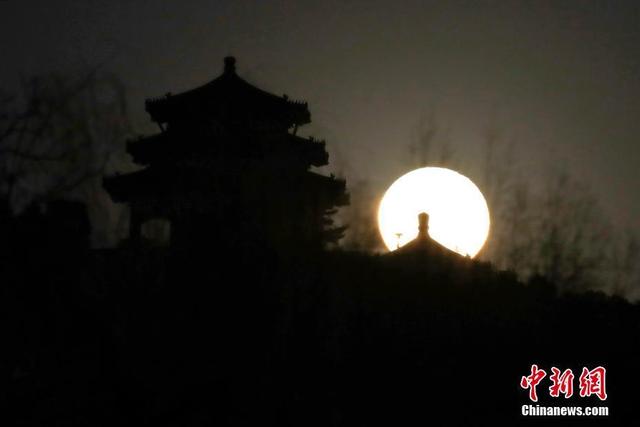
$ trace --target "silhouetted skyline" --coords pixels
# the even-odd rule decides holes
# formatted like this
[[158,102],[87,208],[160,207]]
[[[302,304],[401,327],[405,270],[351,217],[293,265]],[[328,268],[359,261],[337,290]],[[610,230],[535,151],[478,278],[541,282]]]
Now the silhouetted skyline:
[[[615,222],[640,226],[640,196],[637,192],[640,125],[640,64],[636,51],[640,41],[640,7],[632,2],[400,2],[323,2],[319,4],[285,1],[264,3],[223,1],[96,3],[25,1],[0,2],[0,36],[3,41],[2,89],[14,90],[20,77],[51,70],[66,72],[88,65],[103,64],[120,75],[129,88],[130,106],[139,106],[148,95],[176,92],[203,84],[219,73],[219,58],[231,53],[238,58],[247,79],[261,87],[304,99],[314,106],[313,124],[307,132],[341,142],[330,147],[333,169],[348,175],[353,183],[365,177],[378,192],[407,170],[407,145],[412,142],[419,116],[435,109],[438,126],[449,128],[451,141],[465,161],[476,158],[486,128],[492,125],[517,142],[522,169],[531,176],[542,174],[550,159],[562,160],[577,178],[589,184]],[[131,108],[140,133],[148,124],[140,108]],[[472,160],[465,171],[472,176],[481,172]]]
[[[414,2],[302,3],[298,2],[147,2],[0,2],[0,36],[5,44],[0,97],[0,275],[4,340],[1,425],[290,426],[521,425],[537,398],[534,388],[546,369],[554,386],[539,383],[540,405],[596,407],[604,417],[582,419],[628,425],[635,421],[640,351],[640,240],[623,225],[640,219],[640,196],[636,193],[640,100],[636,51],[640,35],[637,7],[589,2]],[[419,237],[386,255],[375,252],[380,236],[374,211],[383,190],[401,174],[435,160],[434,146],[444,158],[458,152],[458,170],[485,190],[491,216],[474,184],[471,196],[443,180],[418,182],[392,204],[406,208],[433,187],[444,196],[411,212]],[[489,246],[478,259],[461,256],[457,246],[436,239],[440,217],[447,216],[455,233],[469,238],[473,220],[456,214],[474,209],[462,203],[445,204],[466,197],[480,198],[482,238],[491,219]],[[560,397],[559,371],[576,372],[576,395]],[[618,223],[613,232],[590,190]],[[514,138],[518,144],[511,158],[507,149]],[[550,169],[565,166],[571,177]]]

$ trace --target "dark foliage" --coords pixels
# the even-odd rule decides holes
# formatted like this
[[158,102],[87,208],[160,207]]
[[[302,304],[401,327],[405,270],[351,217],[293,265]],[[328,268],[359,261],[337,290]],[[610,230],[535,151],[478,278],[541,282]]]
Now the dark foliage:
[[[557,296],[553,285],[540,279],[520,284],[514,275],[477,262],[452,263],[341,252],[312,252],[291,254],[246,244],[230,248],[213,246],[174,250],[134,247],[117,250],[89,251],[67,241],[59,241],[54,252],[42,233],[30,237],[27,251],[15,251],[17,241],[2,241],[2,311],[4,315],[3,399],[10,425],[150,425],[271,425],[286,426],[430,425],[446,416],[446,425],[524,424],[519,407],[528,402],[527,393],[518,386],[521,375],[527,375],[532,362],[548,369],[604,365],[608,370],[609,422],[625,424],[635,409],[640,316],[637,306],[599,293]],[[573,398],[567,404],[602,405],[596,398]],[[540,390],[542,405],[548,396]]]
[[[600,365],[608,368],[609,421],[627,426],[635,408],[640,318],[639,306],[600,294],[557,294],[555,285],[540,277],[521,284],[513,273],[495,270],[492,265],[454,256],[427,241],[425,214],[421,223],[422,239],[391,256],[322,250],[322,242],[337,241],[343,229],[331,225],[333,208],[347,203],[344,181],[309,172],[309,166],[326,162],[324,143],[295,136],[296,129],[310,120],[306,105],[262,92],[236,76],[233,58],[226,58],[224,75],[199,89],[147,102],[147,110],[160,126],[162,133],[129,143],[129,152],[148,169],[107,179],[107,190],[118,200],[131,204],[133,238],[118,250],[88,250],[89,222],[81,204],[59,201],[27,209],[20,217],[12,217],[7,201],[0,202],[0,303],[3,316],[2,403],[3,426],[198,426],[211,425],[292,426],[519,425],[527,421],[520,416],[520,406],[530,402],[518,383],[532,365],[575,369]],[[148,245],[141,231],[144,220],[169,219],[172,242],[166,246]],[[576,399],[570,405],[602,405],[594,398]],[[229,91],[253,99],[239,104]],[[203,113],[214,121],[202,123],[198,114]],[[541,390],[541,404],[550,402]]]

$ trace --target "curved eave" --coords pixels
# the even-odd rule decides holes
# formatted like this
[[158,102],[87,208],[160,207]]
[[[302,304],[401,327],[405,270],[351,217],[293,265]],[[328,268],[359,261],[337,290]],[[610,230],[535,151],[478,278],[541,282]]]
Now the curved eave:
[[154,135],[127,141],[127,152],[131,155],[134,162],[141,165],[148,165],[153,161],[163,157],[167,152],[167,147],[168,143],[166,135],[167,134],[162,133]]
[[389,253],[389,255],[396,257],[436,257],[445,258],[458,261],[465,260],[465,257],[450,249],[442,245],[430,237],[422,237],[418,236],[417,238],[398,249]]
[[333,176],[326,176],[312,172],[307,172],[306,179],[313,190],[318,191],[319,195],[324,193],[330,197],[326,200],[330,202],[331,206],[345,206],[349,204],[350,198],[346,190],[346,180],[337,178]]
[[154,121],[160,123],[166,123],[172,120],[195,115],[219,115],[229,111],[248,113],[254,117],[280,121],[288,127],[295,125],[300,126],[311,122],[307,103],[291,101],[284,96],[280,97],[262,90],[250,84],[232,72],[227,72],[203,86],[175,95],[168,94],[164,97],[146,100],[146,110]]
[[[329,156],[326,150],[326,145],[324,141],[287,134],[284,137],[280,136],[258,141],[250,141],[249,144],[261,142],[263,153],[273,152],[277,156],[281,156],[288,159],[289,154],[301,159],[307,165],[320,167],[328,164]],[[149,165],[156,161],[171,159],[176,147],[180,145],[177,141],[171,141],[168,133],[162,133],[150,136],[127,141],[127,151],[132,157],[134,162],[141,165]],[[210,144],[238,143],[234,141],[211,140]],[[171,144],[175,145],[172,150]],[[203,146],[204,151],[207,148]]]
[[286,141],[286,149],[290,150],[296,153],[307,161],[309,165],[319,167],[327,165],[329,161],[329,156],[326,150],[326,142],[321,140],[316,140],[310,137],[309,138],[305,138],[289,134],[287,134]]
[[115,202],[128,202],[151,196],[158,196],[167,191],[171,186],[169,179],[161,174],[155,173],[150,169],[144,169],[139,171],[126,174],[107,177],[103,178],[103,186]]

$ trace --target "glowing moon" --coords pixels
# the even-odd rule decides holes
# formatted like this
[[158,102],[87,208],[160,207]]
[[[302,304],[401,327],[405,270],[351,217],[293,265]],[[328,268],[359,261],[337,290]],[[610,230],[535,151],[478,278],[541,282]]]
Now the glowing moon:
[[487,203],[477,186],[468,178],[450,169],[434,167],[425,167],[410,172],[397,179],[385,193],[380,204],[378,214],[379,229],[386,246],[392,251],[408,243],[418,236],[418,214],[425,211],[429,216],[429,236],[446,247],[463,255],[473,257],[480,251],[488,236],[490,224],[490,218]]

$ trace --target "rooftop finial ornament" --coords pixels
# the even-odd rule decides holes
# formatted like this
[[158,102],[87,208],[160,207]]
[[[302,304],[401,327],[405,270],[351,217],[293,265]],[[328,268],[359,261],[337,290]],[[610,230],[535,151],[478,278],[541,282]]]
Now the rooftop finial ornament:
[[231,73],[235,73],[235,67],[236,61],[235,57],[231,56],[228,56],[224,58],[224,73],[226,74]]
[[419,227],[419,233],[418,237],[420,238],[424,238],[428,237],[428,231],[429,227],[428,223],[429,221],[429,217],[427,213],[423,212],[422,212],[418,215]]

